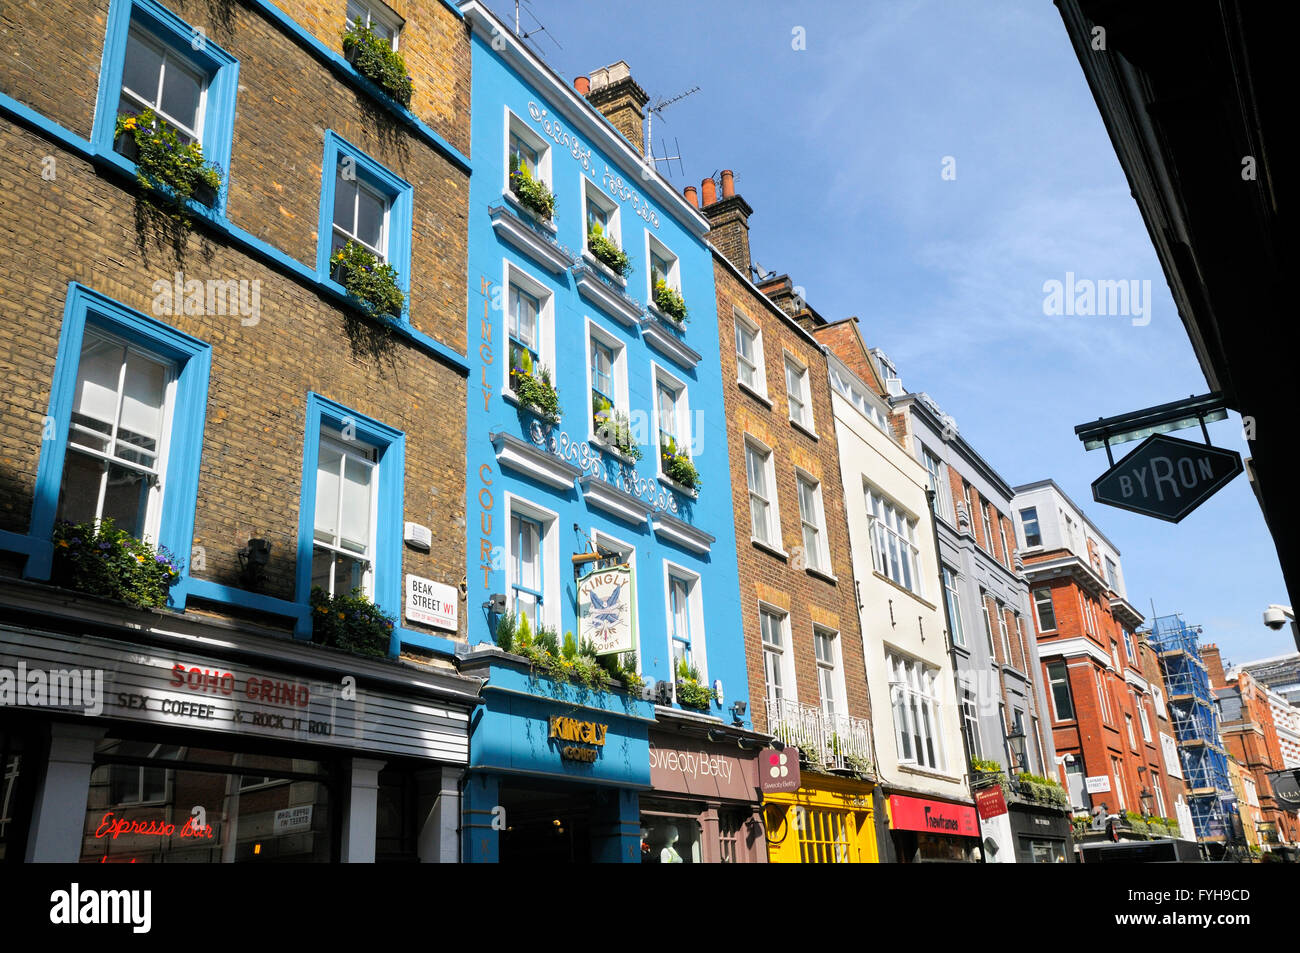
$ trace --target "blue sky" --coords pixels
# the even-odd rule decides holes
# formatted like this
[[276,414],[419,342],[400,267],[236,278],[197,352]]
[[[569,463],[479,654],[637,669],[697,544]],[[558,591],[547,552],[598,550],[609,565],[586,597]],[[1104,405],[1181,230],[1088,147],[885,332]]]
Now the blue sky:
[[[736,189],[752,206],[751,255],[767,269],[790,275],[812,306],[830,320],[858,314],[866,340],[892,357],[908,390],[926,390],[957,422],[961,432],[1012,485],[1052,476],[1120,550],[1131,602],[1145,614],[1180,611],[1237,662],[1295,650],[1291,636],[1262,626],[1262,609],[1287,597],[1271,538],[1244,474],[1177,526],[1094,503],[1089,484],[1107,468],[1104,451],[1084,452],[1073,425],[1207,391],[1143,223],[1057,11],[1049,0],[998,4],[933,0],[854,2],[712,1],[528,0],[520,23],[525,32],[544,22],[547,32],[531,38],[553,69],[568,79],[623,58],[654,102],[699,85],[701,91],[672,106],[654,127],[655,150],[680,144],[686,172],[669,176],[679,189],[727,167],[736,171]],[[1068,272],[1080,278],[1150,280],[1149,325],[1136,327],[1129,316],[1045,316],[1043,284]],[[1240,419],[1210,425],[1213,443],[1244,452]],[[514,20],[513,0],[487,0],[508,23]],[[952,157],[956,178],[942,178],[945,157]]]

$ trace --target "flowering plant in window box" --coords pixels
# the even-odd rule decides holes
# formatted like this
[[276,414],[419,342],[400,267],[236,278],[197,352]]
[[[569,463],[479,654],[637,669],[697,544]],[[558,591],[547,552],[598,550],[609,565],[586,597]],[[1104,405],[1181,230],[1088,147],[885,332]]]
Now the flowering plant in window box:
[[75,523],[60,521],[53,530],[54,557],[51,580],[54,584],[140,608],[159,608],[166,605],[170,587],[180,579],[180,571],[170,553],[164,548],[157,549],[117,528],[112,519],[106,518],[99,522]]
[[552,423],[558,423],[560,419],[560,408],[557,391],[552,382],[549,369],[535,364],[531,355],[527,350],[512,344],[510,379],[511,387],[521,405],[532,409],[544,419]]
[[693,491],[697,491],[703,483],[697,470],[690,458],[685,452],[679,450],[674,439],[670,437],[661,443],[661,461],[664,474],[677,483]]
[[716,696],[713,689],[701,683],[699,669],[684,658],[678,661],[676,671],[677,678],[676,687],[677,701],[682,707],[706,711]]
[[512,156],[509,180],[511,189],[522,205],[542,219],[549,222],[554,217],[555,196],[543,181],[533,177],[526,165],[519,164],[517,157]]
[[413,91],[413,84],[401,54],[391,48],[391,43],[380,36],[358,18],[354,23],[349,24],[343,35],[343,48],[346,59],[364,76],[377,84],[390,96],[404,107],[409,107]]
[[641,459],[644,453],[633,438],[628,415],[620,411],[615,411],[609,400],[598,393],[593,393],[594,408],[593,415],[594,430],[597,438],[620,454],[635,461]]
[[178,203],[190,198],[206,206],[214,206],[222,183],[222,176],[218,167],[204,160],[201,144],[197,142],[182,142],[175,129],[147,108],[138,115],[124,114],[118,116],[115,127],[115,149],[137,165],[136,176],[141,186],[154,191],[168,191]]
[[621,277],[625,277],[631,270],[631,264],[629,256],[615,244],[611,238],[605,234],[599,222],[592,222],[587,235],[587,245],[593,256]]
[[357,588],[350,593],[331,596],[319,587],[313,587],[310,598],[313,627],[312,642],[365,656],[387,657],[395,622]]
[[680,292],[668,285],[664,279],[660,278],[655,282],[653,300],[655,307],[660,311],[678,324],[686,323],[689,319],[689,312]]
[[373,253],[353,241],[349,241],[345,247],[335,252],[331,258],[331,277],[344,286],[348,293],[360,303],[365,311],[372,316],[383,314],[400,317],[405,301],[405,296],[397,284],[397,270],[387,263],[381,264]]

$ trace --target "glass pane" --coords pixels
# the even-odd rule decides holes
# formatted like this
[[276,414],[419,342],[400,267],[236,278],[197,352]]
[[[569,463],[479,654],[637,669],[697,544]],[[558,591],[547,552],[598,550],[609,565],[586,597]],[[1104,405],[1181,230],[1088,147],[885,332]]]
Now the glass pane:
[[149,486],[144,474],[113,464],[109,464],[108,481],[101,518],[111,518],[119,528],[136,537],[143,536]]
[[109,432],[116,418],[121,365],[125,351],[123,346],[87,332],[83,341],[78,372],[78,380],[73,411],[75,421],[78,416],[90,419],[77,421],[88,425],[91,420],[107,425],[99,429]]
[[365,553],[369,550],[371,499],[371,485],[374,469],[368,462],[348,456],[344,465],[341,546],[359,553]]
[[764,542],[769,542],[769,535],[768,514],[769,508],[767,503],[755,496],[751,496],[751,514],[753,533],[756,538]]
[[358,188],[357,237],[383,256],[386,251],[382,244],[384,215],[386,210],[386,202],[367,188]]
[[152,105],[156,105],[162,62],[162,54],[151,45],[143,42],[137,32],[132,30],[129,35],[125,57],[123,77],[123,86],[137,94]]
[[315,517],[315,535],[317,539],[332,543],[337,541],[338,531],[338,508],[340,489],[340,471],[342,452],[329,444],[322,443],[319,450],[317,477]]
[[663,434],[675,438],[677,430],[676,425],[676,395],[669,389],[661,384],[657,384],[657,400],[659,419],[659,428]]
[[334,224],[351,234],[356,233],[355,207],[357,188],[356,180],[348,181],[344,179],[341,167],[336,172],[333,219]]
[[203,81],[199,74],[183,66],[174,57],[168,56],[164,68],[161,110],[188,129],[198,132],[198,117]]
[[118,437],[146,450],[155,450],[161,436],[163,409],[167,376],[167,366],[136,353],[128,351],[125,384],[121,415],[121,430],[130,433],[120,433]]
[[334,555],[331,551],[314,547],[312,557],[312,570],[311,583],[313,587],[320,587],[328,593],[333,594],[332,571]]
[[93,521],[96,517],[100,490],[105,463],[70,449],[65,455],[65,466],[61,488],[58,515],[59,519],[77,523]]

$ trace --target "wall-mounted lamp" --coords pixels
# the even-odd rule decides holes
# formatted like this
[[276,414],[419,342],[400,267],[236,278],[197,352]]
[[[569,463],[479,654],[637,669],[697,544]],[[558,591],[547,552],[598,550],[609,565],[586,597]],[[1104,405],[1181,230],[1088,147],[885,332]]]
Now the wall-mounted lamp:
[[707,731],[707,737],[710,742],[719,743],[726,740],[726,733],[723,729],[712,728]]
[[504,615],[506,611],[506,597],[504,593],[492,593],[482,607],[487,610],[490,614],[500,615]]
[[260,589],[265,580],[265,568],[269,560],[271,545],[268,539],[261,538],[249,538],[246,546],[238,550],[237,554],[241,568],[241,580],[245,586],[251,589]]
[[743,700],[737,700],[731,707],[731,711],[734,724],[739,725],[743,724],[744,716],[747,710],[747,702]]

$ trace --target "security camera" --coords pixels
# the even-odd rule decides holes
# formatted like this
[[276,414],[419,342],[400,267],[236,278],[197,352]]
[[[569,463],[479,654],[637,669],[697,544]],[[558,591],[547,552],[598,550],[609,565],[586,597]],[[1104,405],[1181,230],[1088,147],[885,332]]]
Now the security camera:
[[1265,625],[1274,630],[1280,630],[1285,626],[1287,619],[1285,612],[1280,608],[1276,606],[1271,606],[1263,613],[1263,620]]

